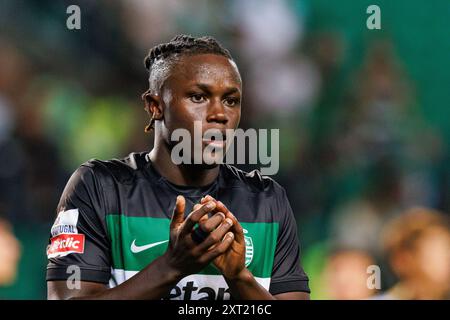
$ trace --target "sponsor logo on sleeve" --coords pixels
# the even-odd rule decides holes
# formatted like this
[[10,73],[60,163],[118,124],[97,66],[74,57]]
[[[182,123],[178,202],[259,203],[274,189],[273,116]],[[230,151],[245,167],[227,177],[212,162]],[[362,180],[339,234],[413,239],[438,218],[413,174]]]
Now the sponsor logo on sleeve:
[[51,229],[51,233],[52,237],[54,237],[60,234],[68,234],[66,233],[74,234],[78,234],[77,226],[79,211],[78,209],[70,209],[72,210],[63,211],[59,212],[59,213]]
[[51,236],[50,243],[47,249],[47,257],[50,258],[62,257],[72,253],[84,253],[85,234],[78,234],[77,225],[79,214],[79,209],[72,209],[60,211],[51,229]]
[[47,250],[47,254],[48,258],[62,257],[72,253],[84,253],[85,235],[81,234],[60,234],[50,240],[51,242]]

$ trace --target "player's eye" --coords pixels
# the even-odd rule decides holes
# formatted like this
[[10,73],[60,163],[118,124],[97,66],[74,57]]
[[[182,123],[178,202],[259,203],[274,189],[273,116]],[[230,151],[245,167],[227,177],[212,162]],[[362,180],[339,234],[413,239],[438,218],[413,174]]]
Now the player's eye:
[[240,102],[238,98],[226,98],[223,102],[226,106],[231,107],[233,107],[239,104],[239,102]]
[[204,95],[202,94],[191,94],[190,96],[190,100],[195,103],[201,103],[205,101],[206,99]]

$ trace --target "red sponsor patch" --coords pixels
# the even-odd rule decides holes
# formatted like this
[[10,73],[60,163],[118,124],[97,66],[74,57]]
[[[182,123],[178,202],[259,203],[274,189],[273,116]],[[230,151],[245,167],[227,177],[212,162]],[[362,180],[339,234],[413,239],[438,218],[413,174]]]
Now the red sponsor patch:
[[70,253],[83,253],[84,249],[85,235],[83,234],[60,234],[52,238],[49,246],[47,250],[47,256],[50,258],[66,255]]

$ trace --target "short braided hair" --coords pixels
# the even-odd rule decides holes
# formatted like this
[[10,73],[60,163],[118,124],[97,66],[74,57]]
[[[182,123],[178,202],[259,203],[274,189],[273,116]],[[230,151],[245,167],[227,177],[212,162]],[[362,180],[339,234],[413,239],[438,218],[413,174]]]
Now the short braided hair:
[[217,40],[210,36],[206,36],[197,38],[187,35],[177,35],[167,43],[163,43],[156,46],[151,49],[150,50],[144,61],[145,66],[150,73],[154,63],[160,59],[166,59],[174,55],[180,54],[182,55],[205,54],[216,54],[232,59],[231,55],[228,50],[223,47]]

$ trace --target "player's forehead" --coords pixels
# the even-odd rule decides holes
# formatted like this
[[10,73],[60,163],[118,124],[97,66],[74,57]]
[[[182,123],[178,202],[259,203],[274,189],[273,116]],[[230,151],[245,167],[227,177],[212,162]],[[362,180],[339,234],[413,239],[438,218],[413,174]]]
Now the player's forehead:
[[194,55],[184,55],[179,58],[172,67],[168,80],[173,84],[181,86],[189,86],[198,83],[202,83],[212,85],[217,85],[233,87],[241,87],[241,78],[237,66],[234,61],[224,56],[213,54],[198,54]]

